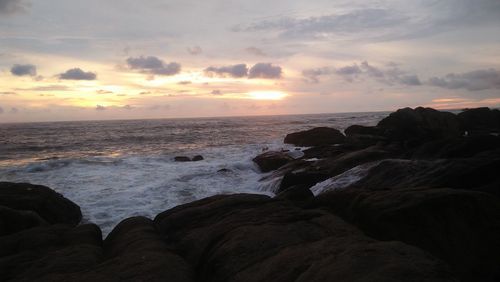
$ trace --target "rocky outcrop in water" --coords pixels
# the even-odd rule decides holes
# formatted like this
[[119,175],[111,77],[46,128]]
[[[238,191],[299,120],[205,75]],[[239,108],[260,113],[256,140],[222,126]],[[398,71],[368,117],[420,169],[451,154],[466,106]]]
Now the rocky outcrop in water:
[[81,219],[80,209],[74,203],[46,187],[28,184],[0,183],[0,277],[4,281],[314,281],[500,281],[500,191],[500,143],[495,122],[497,112],[483,109],[456,115],[423,108],[399,110],[373,127],[351,126],[335,141],[327,137],[314,145],[310,142],[313,130],[295,135],[299,146],[310,146],[301,158],[293,159],[285,152],[267,152],[254,159],[263,171],[272,171],[264,178],[277,181],[276,197],[245,194],[214,196],[173,208],[157,215],[154,220],[141,217],[125,218],[103,241],[100,228],[92,224],[77,225]]

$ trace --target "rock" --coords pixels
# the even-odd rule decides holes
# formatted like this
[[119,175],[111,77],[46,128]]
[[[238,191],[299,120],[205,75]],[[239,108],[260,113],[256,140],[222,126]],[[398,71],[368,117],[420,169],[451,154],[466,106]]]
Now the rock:
[[428,159],[451,158],[470,158],[482,153],[495,150],[500,149],[500,137],[491,135],[470,135],[465,137],[455,138],[445,138],[431,141],[424,144],[415,149],[415,151],[411,153],[411,158],[418,159]]
[[478,159],[429,160],[385,160],[369,169],[367,175],[350,186],[354,189],[376,189],[389,188],[393,189],[423,187],[446,187],[450,188],[481,191],[489,193],[500,197],[500,174],[498,174],[498,167],[500,167],[500,158],[488,158]]
[[347,128],[344,130],[346,136],[364,135],[373,136],[382,136],[383,132],[380,128],[372,126],[351,125]]
[[336,216],[321,210],[307,210],[294,206],[291,202],[271,199],[265,196],[241,194],[237,195],[215,196],[174,208],[158,215],[155,219],[155,224],[165,241],[179,250],[182,255],[197,271],[198,280],[207,281],[339,281],[456,281],[441,261],[418,249],[400,242],[384,242],[371,239]]
[[421,248],[448,262],[463,281],[498,281],[500,277],[500,270],[497,265],[500,259],[500,203],[498,199],[487,194],[478,192],[445,188],[403,188],[399,189],[382,189],[378,190],[352,189],[337,190],[319,195],[312,202],[310,208],[328,208],[348,221],[359,227],[368,235],[374,238],[385,241],[396,240]]
[[408,108],[400,109],[392,113],[387,117],[378,123],[377,127],[383,131],[383,135],[394,141],[405,141],[409,144],[413,143],[420,144],[426,141],[440,138],[451,137],[458,137],[463,135],[460,129],[460,124],[456,115],[448,112],[442,112],[429,108],[419,107],[415,109]]
[[483,108],[468,109],[458,114],[458,118],[460,122],[462,129],[466,131],[470,134],[476,134],[494,132],[500,132],[500,110],[491,110],[486,107],[481,107]]
[[297,185],[295,186],[290,187],[287,189],[277,194],[274,198],[279,199],[288,200],[294,202],[302,202],[307,201],[313,198],[314,196],[307,185]]
[[40,226],[48,225],[48,223],[44,220],[36,213],[31,211],[15,210],[4,206],[0,206],[0,236],[8,235],[14,233],[27,229]]
[[179,162],[188,162],[192,160],[189,157],[185,156],[176,156],[174,159],[174,161]]
[[337,129],[325,127],[318,127],[308,130],[289,134],[284,138],[284,143],[291,144],[298,146],[303,146],[307,147],[324,145],[339,144],[343,143],[346,137],[339,131]]
[[268,151],[268,152],[263,153],[254,158],[253,160],[259,167],[262,172],[267,172],[278,169],[289,162],[293,160],[293,158],[291,157],[285,152]]
[[61,223],[75,225],[79,223],[82,217],[80,209],[76,204],[65,198],[60,194],[47,187],[39,185],[34,185],[26,183],[20,183],[0,182],[0,205],[16,210],[31,211],[35,213],[48,223],[52,224]]
[[216,172],[223,173],[231,173],[232,171],[232,170],[225,168],[221,168],[223,169],[220,169]]
[[203,156],[199,155],[197,155],[193,157],[192,160],[193,161],[199,161],[204,160]]
[[72,273],[81,271],[93,266],[102,261],[103,257],[101,245],[101,236],[100,229],[94,225],[82,225],[75,227],[67,225],[56,224],[47,226],[28,229],[6,236],[0,237],[0,277],[5,281],[15,280],[16,281],[76,281],[71,279],[64,279],[63,277]]

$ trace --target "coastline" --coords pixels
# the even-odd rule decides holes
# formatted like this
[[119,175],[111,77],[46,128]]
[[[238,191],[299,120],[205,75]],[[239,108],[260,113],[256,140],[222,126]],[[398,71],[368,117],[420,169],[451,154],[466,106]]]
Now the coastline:
[[307,148],[300,159],[290,158],[291,151],[266,152],[254,159],[261,169],[269,172],[262,181],[277,181],[275,197],[261,195],[241,194],[214,196],[175,207],[160,213],[153,219],[135,217],[124,219],[103,241],[100,228],[93,224],[78,225],[81,219],[79,207],[55,192],[26,184],[0,183],[2,197],[0,218],[2,255],[0,276],[15,280],[29,280],[36,277],[43,281],[133,280],[158,281],[165,279],[172,281],[297,281],[330,281],[334,280],[397,281],[404,279],[414,281],[494,281],[500,278],[497,264],[500,259],[500,179],[497,170],[500,165],[500,111],[481,108],[469,110],[457,115],[425,108],[410,109],[406,108],[393,113],[375,126],[351,126],[343,133],[336,130],[312,130],[289,134],[284,142]]

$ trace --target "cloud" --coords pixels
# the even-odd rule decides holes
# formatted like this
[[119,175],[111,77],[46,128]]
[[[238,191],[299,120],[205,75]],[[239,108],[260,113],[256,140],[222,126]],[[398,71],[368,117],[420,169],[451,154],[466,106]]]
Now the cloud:
[[17,88],[14,90],[19,91],[70,91],[74,89],[64,85],[49,85],[47,86],[42,86],[27,88]]
[[212,90],[211,94],[214,95],[222,95],[222,92],[219,90]]
[[10,113],[12,114],[16,114],[20,111],[15,107],[13,107],[10,109]]
[[256,47],[252,47],[254,46],[250,47],[249,47],[245,49],[246,52],[253,55],[258,56],[267,56],[267,54],[260,49]]
[[235,64],[237,65],[233,65],[218,67],[214,67],[212,66],[205,69],[204,71],[206,75],[211,76],[225,77],[229,76],[230,77],[239,78],[247,76],[248,72],[248,68],[246,64]]
[[190,81],[181,81],[177,83],[180,85],[187,85],[193,83]]
[[0,95],[17,95],[17,93],[15,92],[10,91],[6,91],[4,92],[0,92]]
[[477,70],[458,74],[452,73],[448,74],[443,77],[432,77],[428,80],[428,84],[433,86],[450,89],[465,89],[469,91],[477,91],[491,89],[500,89],[500,72],[495,69],[486,69],[482,70]]
[[96,93],[99,94],[111,94],[115,93],[112,91],[105,90],[99,89],[101,90],[97,90]]
[[65,72],[58,75],[59,78],[63,80],[94,80],[98,77],[95,73],[91,72],[86,72],[79,68],[72,68],[74,69],[70,69]]
[[101,105],[96,105],[96,108],[94,108],[98,111],[102,111],[106,110],[106,107],[105,107]]
[[271,63],[257,63],[249,70],[248,75],[249,79],[255,78],[276,79],[278,79],[282,77],[282,68],[279,66],[272,65]]
[[21,64],[15,64],[10,70],[12,75],[19,76],[32,76],[32,77],[37,75],[37,71],[36,66],[35,66],[31,64],[19,65]]
[[13,14],[15,13],[24,11],[26,7],[23,0],[0,0],[0,14]]
[[187,47],[186,49],[189,54],[194,55],[198,55],[202,53],[203,51],[201,47],[199,46],[195,46],[191,47]]
[[352,82],[359,77],[368,77],[374,79],[379,82],[389,85],[397,84],[411,86],[419,86],[423,84],[417,74],[411,74],[399,68],[398,64],[391,64],[384,68],[377,67],[369,64],[366,60],[359,64],[355,63],[354,64],[336,68],[334,67],[327,67],[308,69],[302,71],[302,75],[304,76],[305,80],[311,83],[317,83],[320,81],[320,77],[334,74],[340,76],[349,82]]
[[401,84],[413,86],[417,86],[422,85],[422,84],[418,76],[416,75],[405,75],[398,78],[398,79]]
[[142,71],[140,72],[153,75],[172,76],[178,74],[181,70],[181,64],[174,62],[166,63],[162,60],[154,56],[141,56],[139,57],[131,57],[127,59],[127,64],[130,69]]
[[0,107],[0,114],[3,114],[4,111],[2,107]]
[[361,9],[346,13],[304,18],[295,18],[285,17],[273,20],[267,20],[245,26],[236,26],[232,31],[264,31],[275,30],[279,31],[282,37],[295,38],[324,38],[336,34],[356,33],[367,30],[380,30],[386,28],[393,28],[409,21],[408,17],[394,11],[385,9]]

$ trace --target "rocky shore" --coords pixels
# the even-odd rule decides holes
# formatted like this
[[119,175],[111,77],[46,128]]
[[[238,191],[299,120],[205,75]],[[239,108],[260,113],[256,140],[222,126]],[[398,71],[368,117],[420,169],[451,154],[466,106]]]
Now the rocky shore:
[[295,151],[264,152],[253,160],[265,172],[262,181],[275,182],[275,197],[248,194],[218,195],[176,207],[158,214],[154,219],[136,217],[124,219],[104,240],[98,225],[80,223],[82,217],[79,206],[49,188],[32,184],[0,182],[0,281],[333,281],[500,281],[500,111],[486,108],[469,109],[456,114],[425,108],[406,108],[394,112],[373,127],[353,125],[342,132],[332,128],[316,128],[287,135],[283,142],[300,147]]

